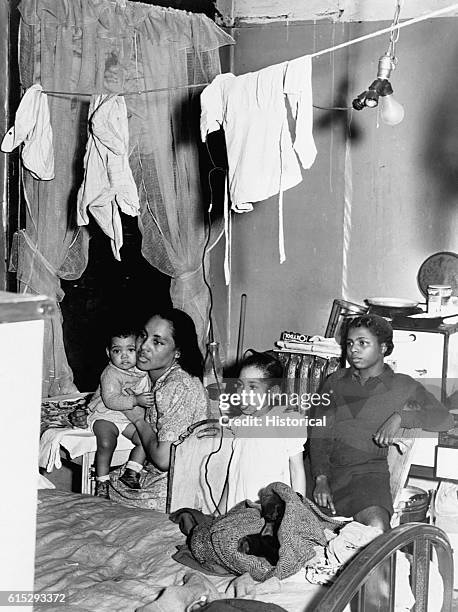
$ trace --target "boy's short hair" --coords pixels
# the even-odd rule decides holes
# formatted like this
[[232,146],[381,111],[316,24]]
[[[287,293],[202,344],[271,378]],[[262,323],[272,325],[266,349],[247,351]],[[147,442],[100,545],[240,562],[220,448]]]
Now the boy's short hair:
[[376,336],[380,344],[384,342],[387,348],[384,356],[389,356],[392,352],[394,347],[393,340],[393,330],[391,324],[384,318],[375,314],[366,314],[352,318],[347,325],[345,343],[347,339],[348,333],[351,329],[364,327],[368,329],[372,334]]
[[127,338],[131,336],[136,338],[138,334],[138,330],[133,329],[132,327],[127,326],[125,327],[114,327],[106,333],[106,345],[107,349],[111,348],[112,341],[114,337],[123,338]]

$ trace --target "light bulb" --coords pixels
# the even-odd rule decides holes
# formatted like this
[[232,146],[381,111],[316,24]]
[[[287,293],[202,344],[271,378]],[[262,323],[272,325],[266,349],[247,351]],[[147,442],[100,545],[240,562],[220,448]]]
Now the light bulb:
[[403,106],[391,95],[380,96],[380,117],[383,123],[387,125],[392,126],[399,124],[403,120],[405,112]]

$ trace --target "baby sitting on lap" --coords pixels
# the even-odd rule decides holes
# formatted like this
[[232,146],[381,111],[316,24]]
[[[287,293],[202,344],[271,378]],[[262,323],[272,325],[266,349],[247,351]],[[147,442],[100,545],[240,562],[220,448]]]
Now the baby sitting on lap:
[[96,495],[109,499],[109,472],[111,460],[117,444],[117,439],[120,433],[135,445],[130,454],[122,480],[124,484],[132,489],[140,489],[139,477],[146,456],[135,427],[125,415],[125,411],[137,406],[146,407],[153,405],[153,395],[150,391],[150,381],[147,373],[136,369],[136,333],[130,330],[118,330],[110,335],[106,349],[110,362],[101,374],[100,384],[89,405],[88,425],[97,438],[97,449],[95,457],[96,483]]

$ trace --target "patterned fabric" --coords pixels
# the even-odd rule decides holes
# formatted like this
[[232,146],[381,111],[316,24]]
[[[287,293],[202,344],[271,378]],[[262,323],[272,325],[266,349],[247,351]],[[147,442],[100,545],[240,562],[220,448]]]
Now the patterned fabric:
[[[155,396],[155,406],[146,412],[145,419],[150,423],[160,442],[168,441],[173,442],[193,424],[209,417],[209,400],[201,383],[196,377],[192,377],[179,366],[175,364],[157,380],[152,390]],[[152,464],[148,464],[142,472],[140,478],[141,490],[136,491],[128,488],[119,480],[122,470],[116,471],[112,476],[110,495],[110,499],[128,506],[152,509],[165,512],[168,481],[168,473],[159,470]]]
[[248,572],[256,580],[263,581],[273,576],[282,579],[294,574],[310,559],[315,555],[315,545],[325,546],[327,542],[325,528],[333,530],[344,523],[326,516],[309,500],[302,502],[298,495],[284,483],[276,482],[267,486],[261,495],[261,506],[263,497],[271,492],[278,494],[285,503],[285,512],[277,534],[280,543],[279,560],[275,568],[265,559],[238,551],[238,545],[241,538],[247,535],[261,532],[265,522],[261,515],[262,511],[259,507],[242,502],[222,516],[217,518],[210,524],[206,522],[195,527],[192,533],[189,544],[193,556],[204,567],[218,565],[238,575]]

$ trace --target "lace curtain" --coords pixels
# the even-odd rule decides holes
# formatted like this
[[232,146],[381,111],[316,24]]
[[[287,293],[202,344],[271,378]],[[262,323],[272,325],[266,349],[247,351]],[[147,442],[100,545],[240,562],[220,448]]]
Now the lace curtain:
[[[209,82],[220,70],[218,47],[235,42],[205,15],[137,3],[105,0],[21,0],[20,61],[21,84],[25,89],[38,81],[46,91],[75,92],[74,96],[54,94],[48,96],[54,137],[56,178],[48,182],[37,181],[26,172],[24,178],[26,201],[26,228],[17,233],[11,259],[23,291],[45,294],[59,301],[64,298],[59,279],[79,279],[88,263],[88,233],[86,228],[76,228],[76,194],[82,178],[84,148],[87,140],[87,117],[90,98],[80,93],[116,93],[160,89],[164,91],[126,96],[129,120],[130,163],[138,188],[141,205],[139,224],[142,235],[142,252],[147,261],[172,278],[171,297],[174,305],[187,311],[194,319],[201,345],[205,343],[208,321],[209,296],[203,274],[203,257],[207,234],[205,212],[208,205],[203,196],[199,168],[199,89],[179,88],[186,85]],[[61,317],[59,313],[45,328],[44,375],[43,395],[51,395],[73,391],[74,387],[63,344]]]

